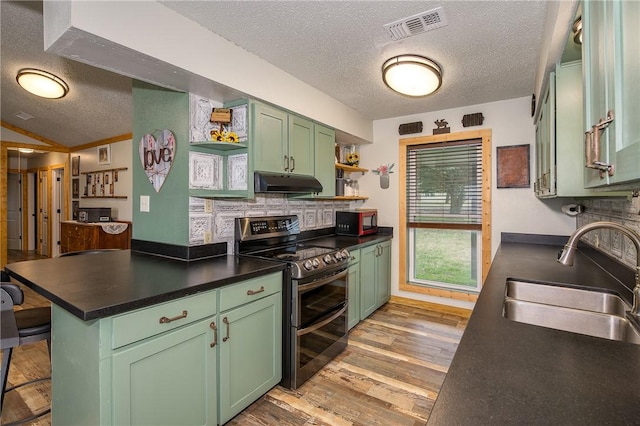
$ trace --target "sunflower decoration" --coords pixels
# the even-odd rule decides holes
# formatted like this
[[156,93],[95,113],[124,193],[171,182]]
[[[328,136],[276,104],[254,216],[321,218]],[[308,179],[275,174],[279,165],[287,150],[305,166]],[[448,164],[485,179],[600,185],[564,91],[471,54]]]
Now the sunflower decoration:
[[218,131],[220,130],[212,130],[211,133],[211,137],[212,141],[215,141],[220,142],[224,141],[224,132]]
[[219,130],[213,130],[210,132],[212,141],[221,142],[225,142],[238,143],[239,139],[238,135],[234,132],[223,131]]
[[225,141],[231,142],[233,143],[237,143],[239,142],[239,138],[237,134],[234,132],[224,132],[227,133],[226,136]]
[[359,154],[356,152],[351,152],[353,153],[348,153],[346,157],[347,164],[354,166],[357,166],[359,163]]

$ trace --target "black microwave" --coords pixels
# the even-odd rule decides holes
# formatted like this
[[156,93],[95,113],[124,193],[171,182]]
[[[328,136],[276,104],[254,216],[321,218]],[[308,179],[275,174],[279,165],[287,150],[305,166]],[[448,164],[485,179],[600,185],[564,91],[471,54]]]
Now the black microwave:
[[373,209],[361,209],[363,210],[341,211],[336,211],[336,235],[360,236],[374,234],[378,232],[377,219],[377,210]]

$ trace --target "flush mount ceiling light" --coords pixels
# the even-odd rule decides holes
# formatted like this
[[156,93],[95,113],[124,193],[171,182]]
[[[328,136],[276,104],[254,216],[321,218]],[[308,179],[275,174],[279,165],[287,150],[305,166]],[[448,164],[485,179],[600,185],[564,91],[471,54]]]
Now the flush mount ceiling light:
[[34,149],[28,148],[18,148],[18,150],[19,152],[29,154],[34,152]]
[[58,99],[63,97],[68,93],[69,89],[68,85],[60,78],[50,73],[38,69],[24,68],[19,71],[16,77],[18,84],[27,91],[33,94],[44,98],[53,99]]
[[581,45],[582,43],[582,24],[581,17],[578,17],[574,23],[572,29],[573,35],[574,33],[574,37],[573,39],[576,44]]
[[407,54],[393,57],[385,61],[382,67],[382,77],[384,82],[388,87],[397,92],[408,96],[419,97],[428,95],[439,89],[442,83],[441,69],[435,62],[425,57],[415,55]]

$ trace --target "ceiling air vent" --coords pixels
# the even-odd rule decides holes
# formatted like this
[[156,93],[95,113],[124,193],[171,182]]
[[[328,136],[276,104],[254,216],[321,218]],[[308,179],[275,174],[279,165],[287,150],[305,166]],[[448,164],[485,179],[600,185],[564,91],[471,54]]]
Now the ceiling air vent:
[[448,25],[442,6],[434,9],[421,13],[384,25],[392,40],[398,40],[402,39],[436,29]]

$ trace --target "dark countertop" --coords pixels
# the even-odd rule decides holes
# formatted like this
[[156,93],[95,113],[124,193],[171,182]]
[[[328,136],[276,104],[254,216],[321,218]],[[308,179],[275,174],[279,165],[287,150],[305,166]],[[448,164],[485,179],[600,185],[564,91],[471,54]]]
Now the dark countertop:
[[90,320],[106,317],[178,298],[267,274],[284,270],[284,263],[226,255],[189,262],[124,250],[80,256],[74,256],[12,263],[5,266],[5,270],[14,278],[81,319]]
[[640,424],[640,345],[612,341],[515,322],[501,317],[506,278],[510,277],[602,287],[617,290],[624,299],[631,300],[630,291],[585,255],[578,252],[573,267],[564,267],[556,262],[559,246],[512,243],[503,242],[493,262],[490,272],[462,338],[428,422],[429,425],[461,425],[550,424],[556,425],[577,424]]
[[306,243],[312,243],[315,245],[331,248],[339,248],[356,249],[380,242],[391,240],[394,236],[390,233],[382,233],[380,232],[376,234],[358,237],[335,235],[321,237],[303,241]]

